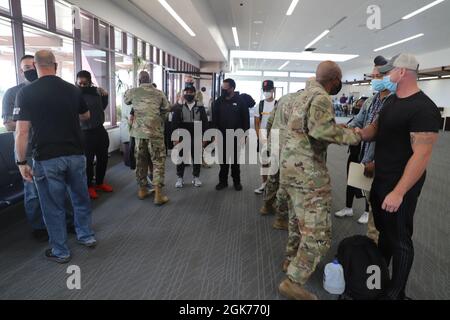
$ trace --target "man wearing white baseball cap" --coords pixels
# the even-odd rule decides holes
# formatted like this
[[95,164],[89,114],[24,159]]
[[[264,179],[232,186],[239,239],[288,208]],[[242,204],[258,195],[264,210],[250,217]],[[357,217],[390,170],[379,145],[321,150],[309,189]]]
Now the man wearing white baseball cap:
[[388,75],[384,78],[386,88],[394,94],[387,98],[376,122],[361,131],[362,138],[367,141],[376,139],[375,162],[375,176],[371,194],[371,199],[376,227],[380,233],[379,240],[379,248],[388,264],[392,261],[392,277],[390,285],[386,292],[386,299],[406,299],[405,290],[414,257],[414,249],[412,240],[413,228],[413,220],[417,202],[426,178],[426,169],[432,154],[433,147],[437,140],[440,124],[440,114],[436,105],[426,94],[419,89],[417,82],[419,64],[415,56],[408,54],[399,54],[390,60],[388,64],[379,68],[380,72]]

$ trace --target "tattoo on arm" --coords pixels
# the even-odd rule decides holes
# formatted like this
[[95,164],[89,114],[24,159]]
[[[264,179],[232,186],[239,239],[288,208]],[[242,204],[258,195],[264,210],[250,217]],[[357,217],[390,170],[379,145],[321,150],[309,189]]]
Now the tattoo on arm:
[[436,141],[437,137],[437,133],[431,132],[422,132],[418,133],[412,133],[410,134],[411,138],[411,144],[412,146],[421,145],[433,145]]

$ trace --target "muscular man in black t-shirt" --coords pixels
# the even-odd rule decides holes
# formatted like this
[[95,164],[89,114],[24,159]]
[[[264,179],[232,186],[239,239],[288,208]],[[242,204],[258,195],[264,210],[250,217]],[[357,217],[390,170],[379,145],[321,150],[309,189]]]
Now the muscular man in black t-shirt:
[[413,218],[420,193],[425,181],[426,169],[432,154],[433,147],[437,140],[440,123],[440,114],[437,107],[429,97],[418,88],[417,81],[418,62],[413,55],[402,54],[395,57],[385,66],[380,68],[380,72],[389,74],[385,79],[386,84],[396,93],[387,99],[376,123],[362,130],[361,134],[364,140],[369,141],[376,138],[375,165],[375,177],[371,193],[371,199],[376,227],[380,231],[379,248],[388,263],[392,260],[393,266],[392,281],[386,291],[386,299],[405,299],[405,289],[414,258],[414,249],[412,240],[413,228]]
[[[34,180],[39,193],[40,202],[44,218],[49,235],[51,248],[45,252],[46,257],[60,263],[68,263],[71,256],[67,244],[65,198],[68,190],[72,203],[78,241],[83,245],[90,247],[94,246],[96,242],[91,226],[91,210],[87,187],[86,170],[86,161],[83,148],[81,135],[80,120],[88,120],[91,115],[79,89],[56,76],[57,63],[52,52],[43,50],[36,53],[35,58],[35,63],[39,79],[23,88],[17,95],[14,111],[14,117],[17,121],[16,132],[16,143],[17,163],[24,179],[28,181]],[[26,160],[26,154],[28,138],[30,127],[32,127],[33,171]]]

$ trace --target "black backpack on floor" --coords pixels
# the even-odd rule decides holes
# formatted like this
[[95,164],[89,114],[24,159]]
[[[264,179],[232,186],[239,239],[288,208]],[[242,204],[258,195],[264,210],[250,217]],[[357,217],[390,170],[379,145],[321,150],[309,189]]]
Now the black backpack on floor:
[[386,263],[374,241],[365,236],[357,235],[343,240],[339,245],[337,257],[343,268],[346,285],[345,292],[341,299],[364,300],[376,300],[382,298],[384,292],[389,283],[389,271]]

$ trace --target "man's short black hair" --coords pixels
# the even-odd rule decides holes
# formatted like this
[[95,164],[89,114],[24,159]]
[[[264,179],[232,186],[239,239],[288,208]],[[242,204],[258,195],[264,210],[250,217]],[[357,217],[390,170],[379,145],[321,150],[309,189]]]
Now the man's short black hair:
[[85,70],[82,70],[77,73],[77,79],[82,78],[88,79],[88,81],[92,82],[92,77],[90,72]]
[[28,59],[34,59],[34,56],[32,55],[25,55],[20,59],[20,63],[25,60]]
[[236,84],[234,80],[230,78],[226,79],[222,82],[227,83],[231,86],[229,87],[232,87],[234,89],[236,89]]

